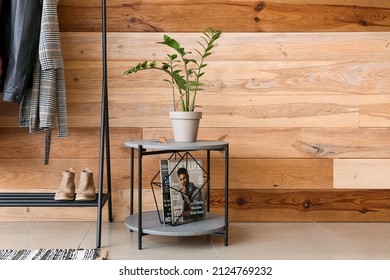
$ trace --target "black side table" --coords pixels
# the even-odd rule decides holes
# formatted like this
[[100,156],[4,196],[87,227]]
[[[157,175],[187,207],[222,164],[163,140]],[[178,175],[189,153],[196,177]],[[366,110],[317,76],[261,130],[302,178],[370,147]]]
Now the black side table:
[[[224,237],[224,246],[228,246],[228,192],[229,170],[229,143],[222,141],[200,141],[188,143],[181,143],[173,142],[163,143],[153,140],[134,140],[134,141],[125,141],[124,146],[130,149],[130,214],[125,221],[125,226],[131,230],[138,232],[138,249],[142,250],[142,236],[150,234],[168,236],[189,236],[214,234]],[[153,211],[142,212],[142,162],[144,156],[160,154],[172,154],[180,152],[203,151],[207,152],[207,174],[210,174],[210,165],[211,151],[222,151],[224,155],[225,165],[225,183],[224,190],[225,194],[224,209],[224,215],[219,215],[211,213],[207,213],[207,219],[177,226],[161,224]],[[134,149],[138,154],[138,215],[134,215]],[[207,192],[210,194],[210,180],[207,181]],[[210,204],[208,200],[207,205],[209,211]],[[207,195],[209,200],[211,195]]]

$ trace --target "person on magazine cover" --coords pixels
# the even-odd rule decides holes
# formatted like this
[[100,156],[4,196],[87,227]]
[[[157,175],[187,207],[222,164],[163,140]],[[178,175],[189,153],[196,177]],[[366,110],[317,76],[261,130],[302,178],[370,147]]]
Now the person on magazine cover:
[[183,167],[180,167],[177,172],[181,185],[180,191],[183,201],[183,219],[186,220],[190,219],[194,220],[198,220],[198,219],[203,217],[204,213],[202,194],[201,189],[196,186],[189,180],[189,175],[187,169]]

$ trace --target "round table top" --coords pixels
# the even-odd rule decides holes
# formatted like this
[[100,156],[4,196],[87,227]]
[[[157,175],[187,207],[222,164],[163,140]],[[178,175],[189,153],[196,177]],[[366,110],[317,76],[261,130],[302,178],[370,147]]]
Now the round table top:
[[170,140],[166,143],[161,142],[158,140],[129,140],[124,143],[125,147],[133,148],[137,148],[141,145],[145,149],[168,150],[198,150],[217,149],[221,149],[225,148],[228,143],[223,141],[201,140],[194,142],[185,143],[183,142],[175,142],[174,140]]

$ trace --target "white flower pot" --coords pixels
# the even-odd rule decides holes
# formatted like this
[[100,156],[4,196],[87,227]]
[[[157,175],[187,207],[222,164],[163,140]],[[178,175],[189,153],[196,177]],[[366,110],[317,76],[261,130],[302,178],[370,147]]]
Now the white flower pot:
[[173,112],[168,112],[171,120],[174,136],[175,142],[197,142],[197,137],[200,120],[202,117],[202,112],[186,112],[177,111]]

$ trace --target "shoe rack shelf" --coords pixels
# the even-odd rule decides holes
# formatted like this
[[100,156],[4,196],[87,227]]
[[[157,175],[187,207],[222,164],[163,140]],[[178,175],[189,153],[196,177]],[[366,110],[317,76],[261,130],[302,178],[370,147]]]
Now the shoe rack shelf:
[[[0,206],[3,207],[99,207],[98,199],[88,201],[84,201],[68,200],[70,201],[62,200],[54,200],[55,193],[21,193],[14,192],[10,193],[0,193]],[[102,194],[101,205],[103,206],[107,202],[109,198],[109,194],[106,193]]]
[[[108,206],[108,221],[113,222],[112,208],[111,187],[110,143],[109,128],[108,95],[107,52],[106,4],[106,0],[102,0],[102,55],[103,72],[102,81],[101,104],[100,148],[99,157],[99,177],[97,198],[92,201],[58,201],[54,200],[55,193],[33,193],[19,192],[21,193],[10,192],[0,193],[0,207],[97,207],[97,224],[96,247],[100,249],[101,245],[102,213],[102,209],[107,202]],[[106,167],[106,189],[106,193],[103,193],[103,189],[104,167]]]
[[96,207],[98,210],[97,224],[96,247],[99,248],[101,247],[101,237],[102,209],[107,202],[108,202],[109,221],[112,222],[111,190],[107,193],[97,193],[97,199],[88,201],[64,200],[54,200],[55,193],[32,193],[12,192],[0,193],[0,207]]

